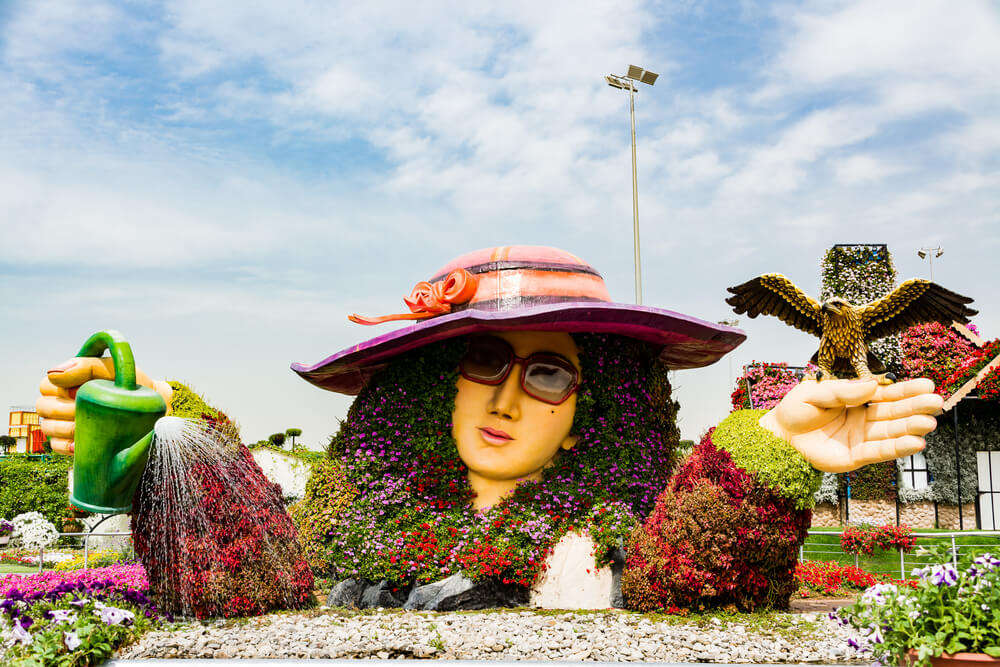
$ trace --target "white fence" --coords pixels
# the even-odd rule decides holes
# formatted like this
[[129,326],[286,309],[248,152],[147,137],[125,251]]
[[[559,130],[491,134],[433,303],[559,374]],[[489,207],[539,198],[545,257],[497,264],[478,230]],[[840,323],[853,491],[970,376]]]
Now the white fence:
[[[834,544],[803,544],[800,548],[799,561],[816,560],[824,561],[835,560],[842,562],[852,559],[857,568],[866,560],[865,569],[871,572],[890,575],[902,579],[914,568],[936,563],[931,557],[917,553],[921,546],[940,545],[947,546],[952,560],[956,567],[960,554],[990,552],[1000,555],[1000,531],[962,531],[960,532],[913,532],[914,548],[910,554],[898,549],[898,568],[894,565],[889,569],[883,566],[872,566],[886,560],[885,556],[879,556],[878,552],[871,557],[845,553],[838,542]],[[810,531],[809,536],[820,535],[841,536],[841,531]],[[966,538],[975,538],[975,543],[963,543],[956,541],[957,537]]]
[[[64,538],[82,539],[83,543],[84,557],[84,568],[89,566],[90,549],[89,540],[93,537],[123,537],[132,535],[132,531],[119,531],[117,532],[102,532],[80,533],[59,533],[60,538]],[[44,559],[45,549],[38,550],[38,572],[42,572],[44,568]],[[134,548],[130,542],[129,549],[134,559],[135,556]]]

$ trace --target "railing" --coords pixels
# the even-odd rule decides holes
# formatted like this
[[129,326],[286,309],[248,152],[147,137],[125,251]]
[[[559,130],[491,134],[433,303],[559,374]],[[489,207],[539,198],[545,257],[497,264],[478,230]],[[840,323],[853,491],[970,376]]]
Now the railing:
[[[84,567],[89,567],[89,561],[90,552],[89,539],[92,537],[117,537],[132,536],[132,531],[120,531],[116,532],[102,532],[80,533],[59,533],[59,537],[65,537],[79,539],[83,539],[84,557]],[[44,557],[45,549],[43,548],[38,551],[38,572],[41,573],[44,568]],[[130,548],[133,558],[135,557],[134,547],[130,542]]]
[[[890,559],[887,552],[877,553],[863,558],[856,554],[847,554],[840,546],[839,541],[834,544],[804,544],[800,546],[799,560],[803,562],[810,560],[835,560],[842,561],[853,558],[854,566],[859,567],[862,561],[866,561],[865,569],[874,573],[896,575],[901,579],[907,578],[907,566],[911,568],[936,563],[927,557],[913,553],[908,554],[902,550],[898,550],[898,571],[894,565],[888,570],[881,564]],[[911,533],[915,539],[914,553],[922,546],[928,546],[929,539],[939,546],[943,540],[946,547],[950,541],[950,551],[953,564],[957,567],[959,555],[963,552],[979,552],[990,551],[1000,554],[1000,531],[963,531],[959,532]],[[809,536],[820,535],[841,536],[841,531],[810,531]],[[955,538],[976,538],[976,543],[958,543]],[[813,555],[828,556],[817,558],[806,558]]]

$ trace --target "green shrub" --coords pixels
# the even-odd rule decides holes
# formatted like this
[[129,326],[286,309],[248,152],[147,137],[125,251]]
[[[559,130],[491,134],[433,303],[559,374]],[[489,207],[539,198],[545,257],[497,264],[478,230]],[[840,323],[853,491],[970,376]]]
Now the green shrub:
[[10,519],[19,514],[32,511],[40,512],[49,521],[57,526],[61,526],[61,519],[66,516],[69,502],[68,493],[68,472],[72,465],[72,457],[53,454],[49,460],[30,460],[25,456],[16,455],[0,460],[0,518]]
[[226,419],[224,413],[208,404],[199,394],[183,383],[176,381],[169,381],[168,383],[174,391],[171,402],[171,414],[176,417],[187,418],[202,418],[207,415],[213,420]]
[[822,480],[822,474],[814,468],[790,444],[761,427],[758,423],[765,410],[738,410],[728,417],[713,431],[712,440],[716,446],[729,452],[735,464],[752,474],[759,482],[778,491],[781,495],[794,501],[797,509],[811,508],[814,504],[814,496]]
[[357,497],[357,489],[348,482],[341,464],[333,459],[323,459],[314,463],[312,473],[306,487],[302,500],[289,507],[289,512],[298,531],[299,540],[304,549],[306,559],[315,574],[322,576],[329,574],[332,568],[334,555],[328,533],[339,515]]

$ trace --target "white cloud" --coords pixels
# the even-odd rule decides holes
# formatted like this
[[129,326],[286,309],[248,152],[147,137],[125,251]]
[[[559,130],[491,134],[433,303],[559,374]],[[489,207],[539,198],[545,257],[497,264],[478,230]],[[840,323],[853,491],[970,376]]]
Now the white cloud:
[[900,172],[903,168],[899,166],[889,164],[883,160],[864,154],[858,154],[839,160],[831,161],[835,176],[838,182],[848,186],[857,185],[869,185],[880,181],[889,176]]

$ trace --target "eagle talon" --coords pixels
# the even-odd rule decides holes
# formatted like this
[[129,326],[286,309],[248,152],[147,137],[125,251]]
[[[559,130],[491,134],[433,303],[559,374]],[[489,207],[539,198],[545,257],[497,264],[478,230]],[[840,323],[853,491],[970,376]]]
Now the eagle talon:
[[886,373],[877,375],[875,377],[879,385],[890,385],[896,382],[897,378],[895,374],[891,372]]

